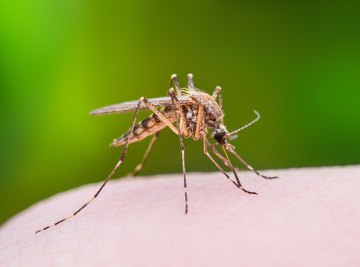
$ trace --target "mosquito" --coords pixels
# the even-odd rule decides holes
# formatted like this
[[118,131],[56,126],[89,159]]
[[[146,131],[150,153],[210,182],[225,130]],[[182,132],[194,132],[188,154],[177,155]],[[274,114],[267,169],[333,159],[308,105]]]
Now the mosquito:
[[[222,91],[221,87],[217,86],[211,95],[195,87],[192,74],[187,75],[187,87],[181,88],[176,74],[171,75],[170,85],[168,91],[168,96],[148,99],[143,96],[138,100],[103,107],[90,112],[91,115],[104,115],[134,112],[134,116],[129,130],[124,134],[118,138],[113,140],[110,146],[117,147],[124,146],[120,159],[91,199],[89,200],[71,215],[41,229],[35,232],[38,233],[60,224],[76,215],[96,199],[107,183],[114,175],[117,170],[124,161],[131,143],[139,142],[149,136],[153,136],[149,144],[141,161],[129,175],[134,176],[140,172],[144,165],[155,143],[159,136],[160,131],[167,127],[179,137],[180,148],[181,152],[185,208],[185,214],[188,214],[188,201],[184,138],[191,138],[196,141],[202,139],[203,143],[203,152],[224,176],[228,179],[239,189],[249,194],[258,194],[244,188],[241,183],[235,168],[230,159],[227,152],[233,154],[245,167],[261,177],[267,179],[279,178],[276,176],[266,176],[260,173],[246,162],[245,160],[236,153],[235,147],[227,141],[236,138],[238,133],[258,121],[261,118],[258,112],[254,111],[256,118],[239,129],[229,132],[226,128],[223,122],[224,116],[222,100]],[[153,114],[136,124],[138,115],[140,110],[150,110]],[[214,158],[214,156],[233,172],[235,181],[229,175]],[[215,143],[211,143],[208,138],[209,131]],[[217,147],[221,148],[223,154],[218,151]]]

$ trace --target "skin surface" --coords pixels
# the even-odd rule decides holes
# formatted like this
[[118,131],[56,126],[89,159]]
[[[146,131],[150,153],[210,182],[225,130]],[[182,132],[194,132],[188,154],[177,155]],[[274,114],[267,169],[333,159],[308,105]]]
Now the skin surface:
[[240,178],[245,188],[256,191],[260,195],[249,195],[239,190],[220,173],[192,173],[188,174],[189,214],[185,216],[181,174],[111,181],[97,200],[74,218],[58,226],[35,235],[35,231],[72,213],[93,195],[99,185],[87,185],[55,196],[39,203],[12,218],[0,230],[0,266],[243,266],[360,266],[360,165],[347,167],[313,168],[263,171],[267,175],[279,175],[279,180],[265,180],[249,172],[240,172]]

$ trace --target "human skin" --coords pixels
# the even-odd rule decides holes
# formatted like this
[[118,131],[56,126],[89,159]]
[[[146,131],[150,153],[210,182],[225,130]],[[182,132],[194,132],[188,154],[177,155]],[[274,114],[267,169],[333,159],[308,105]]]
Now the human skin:
[[263,171],[267,175],[279,175],[279,179],[265,180],[249,172],[239,172],[244,188],[256,191],[258,195],[247,194],[237,188],[220,173],[188,173],[189,214],[185,215],[181,174],[168,175],[111,181],[96,200],[79,214],[66,222],[35,235],[35,231],[72,213],[93,195],[99,184],[85,186],[63,193],[58,194],[31,207],[8,221],[0,230],[0,266],[256,266],[360,266],[360,166],[349,166]]

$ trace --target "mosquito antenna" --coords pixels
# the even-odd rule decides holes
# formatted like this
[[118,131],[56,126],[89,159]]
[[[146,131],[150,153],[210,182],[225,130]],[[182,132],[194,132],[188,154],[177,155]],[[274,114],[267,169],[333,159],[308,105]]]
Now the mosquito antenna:
[[254,112],[256,114],[256,118],[252,121],[240,128],[234,131],[227,134],[227,136],[231,136],[235,135],[239,132],[245,129],[255,123],[260,119],[260,115],[255,109]]

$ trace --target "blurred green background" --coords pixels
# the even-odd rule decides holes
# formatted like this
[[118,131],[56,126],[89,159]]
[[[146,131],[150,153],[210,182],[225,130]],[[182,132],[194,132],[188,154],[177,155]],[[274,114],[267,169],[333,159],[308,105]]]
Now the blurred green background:
[[[0,210],[0,223],[27,206],[58,192],[104,179],[116,162],[122,149],[107,148],[109,143],[129,128],[132,114],[100,117],[90,117],[88,111],[102,106],[137,99],[141,96],[156,97],[166,95],[171,73],[177,73],[182,84],[186,84],[186,73],[193,72],[196,86],[211,93],[217,84],[222,86],[224,95],[225,122],[229,130],[242,126],[254,117],[253,110],[258,110],[262,115],[261,121],[245,131],[233,142],[240,154],[258,169],[332,165],[358,164],[360,160],[360,107],[360,63],[360,1],[180,1],[173,3],[166,1],[123,0],[119,1],[71,0],[66,1],[17,0],[0,2],[0,109],[1,113]],[[142,174],[147,175],[160,173],[181,172],[178,138],[167,129],[161,136]],[[203,156],[201,144],[187,140],[187,171],[217,171],[210,161]],[[133,168],[141,158],[149,140],[130,146],[127,159],[116,176],[120,178]],[[141,117],[148,116],[143,111]]]

